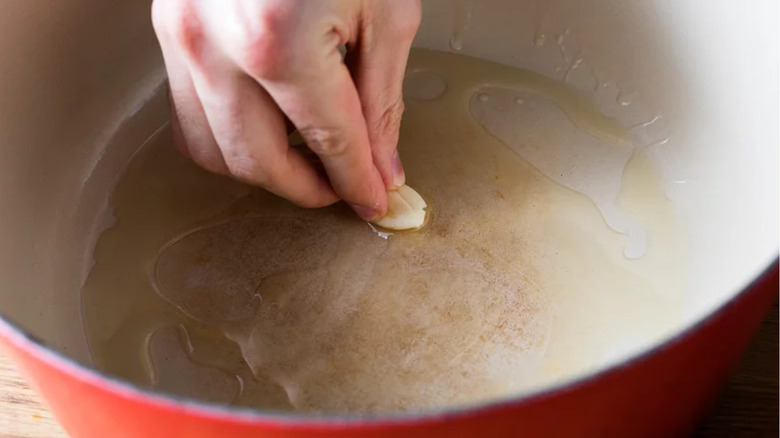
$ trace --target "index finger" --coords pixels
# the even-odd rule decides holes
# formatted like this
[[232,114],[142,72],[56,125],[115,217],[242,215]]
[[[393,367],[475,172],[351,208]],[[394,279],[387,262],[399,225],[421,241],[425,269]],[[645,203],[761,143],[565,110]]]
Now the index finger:
[[[387,208],[386,187],[374,163],[369,138],[358,92],[338,49],[349,29],[334,25],[305,27],[303,23],[322,23],[320,19],[305,20],[297,14],[284,18],[285,29],[257,39],[260,44],[236,53],[238,64],[262,86],[296,127],[312,151],[317,154],[322,162],[333,189],[344,200],[364,219],[374,219],[384,215]],[[336,14],[332,22],[341,23]],[[288,34],[296,35],[292,39]]]
[[263,85],[281,109],[293,122],[311,150],[320,157],[335,192],[350,205],[362,218],[371,219],[384,215],[386,208],[386,189],[381,177],[374,164],[366,125],[357,91],[345,66],[339,62],[331,72],[327,70],[302,77],[293,77],[291,82],[260,80]]

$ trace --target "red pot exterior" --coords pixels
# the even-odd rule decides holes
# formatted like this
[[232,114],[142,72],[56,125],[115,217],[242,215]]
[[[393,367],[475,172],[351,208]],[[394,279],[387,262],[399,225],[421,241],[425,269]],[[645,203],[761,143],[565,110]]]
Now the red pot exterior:
[[706,321],[659,349],[610,371],[574,384],[529,398],[435,417],[426,416],[377,421],[335,423],[331,421],[296,421],[290,418],[252,416],[183,403],[137,391],[98,376],[52,354],[7,326],[0,326],[7,352],[47,402],[66,430],[76,438],[137,438],[142,437],[191,438],[353,436],[358,437],[495,437],[510,436],[537,437],[645,437],[687,436],[712,404],[722,384],[738,361],[778,293],[778,269],[776,264],[746,291]]

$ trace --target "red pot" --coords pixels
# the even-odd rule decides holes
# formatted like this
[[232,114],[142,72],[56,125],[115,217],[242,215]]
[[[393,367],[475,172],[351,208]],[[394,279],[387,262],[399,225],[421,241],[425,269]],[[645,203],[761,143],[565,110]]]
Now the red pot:
[[382,418],[328,418],[261,414],[237,411],[179,400],[138,390],[127,384],[93,372],[52,351],[4,321],[0,327],[5,346],[31,383],[44,397],[66,430],[75,437],[86,438],[163,437],[172,438],[353,436],[400,437],[447,436],[452,437],[501,436],[551,437],[564,436],[593,437],[630,437],[689,436],[697,422],[712,404],[728,374],[735,366],[778,293],[778,266],[776,261],[750,286],[707,318],[662,346],[616,367],[585,378],[572,384],[543,391],[531,396],[453,411]]
[[[677,167],[692,167],[692,176],[676,196],[682,221],[690,226],[686,289],[692,304],[677,333],[638,355],[564,385],[480,405],[414,414],[340,417],[270,414],[193,402],[146,391],[92,370],[84,338],[78,293],[90,264],[94,240],[89,238],[105,205],[107,186],[141,142],[130,142],[104,153],[106,141],[128,130],[149,136],[167,116],[166,110],[137,111],[165,77],[149,18],[149,2],[112,2],[81,0],[57,3],[6,0],[0,8],[0,224],[0,314],[0,344],[44,398],[68,432],[77,438],[293,436],[526,436],[630,437],[686,436],[706,411],[778,294],[778,201],[777,2],[731,3],[698,0],[630,2],[599,0],[562,2],[493,0],[473,4],[471,22],[462,31],[463,53],[529,69],[561,80],[549,53],[534,46],[542,34],[571,44],[568,49],[636,93],[669,122],[668,130],[679,149],[664,149],[665,140],[653,143],[662,162],[674,164],[665,175],[673,179]],[[416,45],[448,51],[454,7],[445,0],[424,1],[424,20]]]

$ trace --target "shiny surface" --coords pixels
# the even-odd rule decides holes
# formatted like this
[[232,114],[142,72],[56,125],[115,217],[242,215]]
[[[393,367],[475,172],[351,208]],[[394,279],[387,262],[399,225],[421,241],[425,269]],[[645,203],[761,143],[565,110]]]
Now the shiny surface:
[[[431,220],[423,230],[380,238],[341,205],[311,211],[299,209],[261,191],[203,171],[171,148],[167,126],[150,139],[127,166],[110,197],[109,215],[114,223],[97,241],[93,267],[84,287],[85,319],[96,364],[101,371],[174,394],[262,409],[339,414],[397,413],[436,409],[513,396],[569,380],[622,360],[667,336],[684,323],[681,255],[684,251],[672,202],[665,197],[662,182],[649,157],[626,139],[629,128],[600,115],[596,107],[561,85],[525,71],[441,52],[413,51],[410,69],[438,74],[449,86],[437,99],[408,97],[399,148],[406,161],[407,178],[432,204]],[[640,261],[623,257],[635,240],[623,227],[630,216],[642,218],[639,226],[653,244],[647,252],[641,239]],[[183,341],[160,342],[158,333],[176,327]],[[505,87],[483,91],[485,82]]]

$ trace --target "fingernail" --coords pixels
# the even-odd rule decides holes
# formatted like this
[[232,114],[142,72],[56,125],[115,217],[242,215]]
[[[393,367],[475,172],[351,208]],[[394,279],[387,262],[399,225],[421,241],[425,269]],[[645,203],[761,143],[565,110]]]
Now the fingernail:
[[363,220],[369,221],[377,218],[378,214],[377,210],[373,208],[365,207],[357,205],[351,205],[351,207]]
[[393,182],[396,187],[404,186],[405,182],[405,174],[401,160],[398,151],[396,150],[393,157],[392,169],[393,175]]

